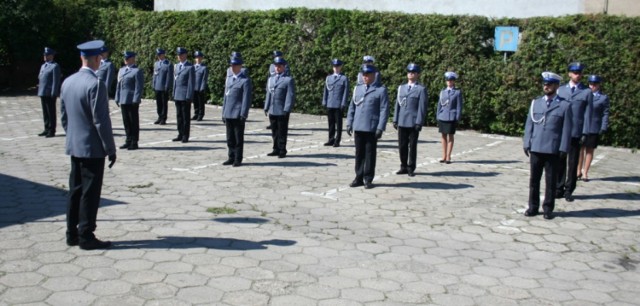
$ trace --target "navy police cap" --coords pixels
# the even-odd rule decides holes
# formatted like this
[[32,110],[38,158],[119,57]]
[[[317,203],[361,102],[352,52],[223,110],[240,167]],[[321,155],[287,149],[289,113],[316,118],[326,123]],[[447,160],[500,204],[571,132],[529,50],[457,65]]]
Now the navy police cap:
[[85,57],[98,55],[102,53],[102,48],[104,45],[104,41],[100,40],[92,40],[94,41],[89,41],[76,46],[80,50],[80,54]]
[[232,51],[231,53],[231,57],[236,57],[240,58],[242,57],[241,53],[236,51]]
[[600,83],[602,82],[602,78],[598,75],[590,75],[588,78],[588,82],[591,83]]
[[364,74],[371,73],[375,73],[377,70],[375,66],[367,64],[363,64],[361,67],[360,71]]
[[109,52],[109,49],[105,46],[104,45],[101,49],[101,53]]
[[366,63],[371,63],[375,62],[375,61],[374,57],[369,55],[365,55],[363,58],[363,62]]
[[56,51],[54,49],[47,47],[45,47],[44,50],[43,54],[46,55],[52,55],[56,54]]
[[277,65],[286,65],[287,63],[287,61],[282,57],[279,56],[274,58],[273,63]]
[[230,59],[229,63],[232,65],[242,65],[243,63],[243,61],[241,57],[235,57],[233,55]]
[[131,51],[124,51],[123,54],[124,58],[127,59],[132,58],[130,57],[135,57],[137,54],[135,52]]
[[407,71],[410,72],[420,73],[421,71],[421,70],[420,66],[414,63],[409,63],[407,67]]
[[194,53],[194,57],[204,57],[204,54],[200,51],[195,51]]
[[339,59],[336,58],[332,60],[331,63],[334,66],[341,66],[345,63]]
[[165,50],[161,48],[157,48],[156,50],[156,54],[159,55],[166,54],[166,51]]
[[574,63],[570,63],[568,67],[568,71],[573,72],[582,72],[585,67],[585,65],[579,62],[572,62]]
[[274,56],[272,57],[282,57],[283,55],[284,54],[280,51],[278,50],[274,50],[276,51],[273,51],[272,55]]
[[181,47],[177,47],[176,49],[176,53],[179,54],[179,55],[188,53],[188,50],[185,48]]

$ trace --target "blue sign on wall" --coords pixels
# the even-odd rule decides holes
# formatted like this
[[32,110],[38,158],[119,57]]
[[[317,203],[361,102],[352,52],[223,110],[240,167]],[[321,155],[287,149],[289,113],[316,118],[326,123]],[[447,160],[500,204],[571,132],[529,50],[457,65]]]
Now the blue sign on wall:
[[494,46],[496,51],[508,51],[513,52],[517,51],[518,40],[519,36],[519,27],[495,27],[495,42]]

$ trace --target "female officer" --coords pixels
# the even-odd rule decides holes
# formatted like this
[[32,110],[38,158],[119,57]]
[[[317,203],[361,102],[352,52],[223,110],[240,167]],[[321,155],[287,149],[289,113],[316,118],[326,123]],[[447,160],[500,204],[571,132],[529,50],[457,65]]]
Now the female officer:
[[436,117],[441,135],[441,139],[443,150],[443,157],[439,162],[450,164],[451,162],[451,154],[454,142],[454,136],[456,129],[457,122],[460,120],[463,106],[463,100],[462,91],[458,88],[455,87],[455,82],[458,77],[456,73],[451,71],[445,72],[445,79],[448,86],[440,92],[437,108]]
[[598,145],[599,135],[603,133],[607,130],[610,105],[608,96],[601,92],[601,86],[602,78],[597,75],[590,75],[588,79],[589,85],[593,95],[593,109],[591,121],[586,138],[579,156],[579,161],[577,173],[578,180],[579,178],[588,183],[588,173],[593,157],[595,149]]

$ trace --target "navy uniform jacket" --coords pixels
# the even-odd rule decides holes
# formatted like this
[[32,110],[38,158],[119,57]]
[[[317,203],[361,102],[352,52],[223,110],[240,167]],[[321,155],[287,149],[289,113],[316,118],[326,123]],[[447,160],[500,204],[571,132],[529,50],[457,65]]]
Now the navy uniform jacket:
[[101,63],[97,72],[96,72],[99,79],[105,83],[107,90],[112,89],[112,85],[115,80],[115,65],[108,59],[104,59]]
[[570,103],[565,100],[557,94],[549,106],[546,105],[546,96],[542,96],[532,101],[526,121],[523,142],[523,148],[532,152],[550,154],[557,154],[560,152],[568,152],[571,140],[572,110]]
[[[275,64],[271,63],[269,67],[269,77],[273,76],[276,74],[275,69]],[[289,64],[285,65],[285,69],[284,74],[286,76],[291,76],[289,65],[287,65]]]
[[[195,70],[193,65],[189,61],[185,61],[185,64],[177,63],[174,68],[174,78],[173,91],[174,101],[192,101],[193,95],[195,88]],[[182,68],[179,67],[182,65]]]
[[586,86],[581,83],[578,84],[574,93],[572,95],[570,84],[568,83],[559,87],[557,94],[566,100],[571,103],[572,113],[573,117],[572,119],[573,125],[571,134],[572,138],[579,138],[583,135],[588,133],[588,128],[589,128],[593,110],[593,96],[591,90]]
[[117,103],[125,105],[130,104],[137,104],[141,102],[144,86],[144,75],[143,70],[139,69],[137,65],[133,65],[130,67],[124,66],[119,70],[116,88],[115,100]]
[[375,132],[378,130],[385,131],[389,113],[389,100],[386,87],[374,84],[370,85],[368,91],[363,83],[355,86],[352,100],[349,107],[347,118],[347,126],[351,127],[354,131],[365,132]]
[[61,119],[63,127],[66,132],[66,154],[80,158],[103,158],[116,152],[108,106],[108,98],[105,85],[90,68],[81,68],[80,70],[66,79],[62,85],[61,94]]
[[284,75],[284,72],[279,78],[277,74],[269,77],[267,84],[267,93],[265,101],[264,110],[268,112],[270,115],[281,116],[292,111],[295,103],[295,85],[292,77]]
[[223,100],[222,118],[227,119],[239,119],[241,116],[247,119],[252,100],[252,83],[250,78],[241,71],[237,77],[237,78],[232,75],[227,77],[225,83],[225,94]]
[[332,74],[326,77],[325,85],[323,95],[322,105],[327,108],[332,108],[336,109],[345,107],[347,103],[349,84],[347,77],[342,73],[338,75]]
[[169,91],[171,85],[173,81],[173,67],[169,60],[165,59],[161,61],[156,61],[154,65],[154,73],[152,82],[152,86],[155,91]]
[[207,89],[208,75],[208,68],[206,65],[202,64],[196,64],[194,65],[195,73],[195,91],[202,92],[203,92]]
[[60,95],[61,73],[60,67],[57,63],[53,62],[45,62],[41,67],[39,74],[38,96],[45,97],[57,97]]
[[427,101],[427,89],[419,83],[415,83],[409,91],[408,88],[408,83],[400,86],[399,85],[393,120],[399,127],[412,128],[416,125],[423,126],[426,115],[428,102]]
[[608,129],[608,124],[610,104],[608,96],[599,92],[593,93],[593,110],[591,119],[589,125],[587,129],[588,134],[599,134],[604,132]]
[[462,92],[460,89],[456,88],[451,89],[445,88],[440,93],[437,107],[436,116],[436,120],[443,121],[459,121],[461,117],[463,105],[464,102]]
[[[375,74],[375,79],[373,83],[374,84],[378,86],[382,86],[381,77],[381,75],[379,71],[376,71]],[[357,76],[357,85],[364,84],[364,80],[363,77],[362,72],[359,72]]]

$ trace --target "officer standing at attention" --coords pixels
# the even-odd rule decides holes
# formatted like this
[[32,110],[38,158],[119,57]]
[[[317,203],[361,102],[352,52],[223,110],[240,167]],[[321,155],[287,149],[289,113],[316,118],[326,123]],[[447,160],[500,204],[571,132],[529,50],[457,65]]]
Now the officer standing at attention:
[[126,137],[125,144],[119,147],[122,149],[134,150],[138,149],[139,131],[139,106],[143,95],[144,85],[144,74],[143,70],[138,68],[136,64],[136,52],[124,51],[124,61],[125,65],[119,70],[116,90],[115,101],[121,110]]
[[558,160],[569,150],[571,138],[572,112],[571,105],[556,93],[562,77],[552,72],[542,72],[544,95],[532,100],[525,126],[523,145],[525,155],[530,158],[530,175],[528,208],[523,214],[528,217],[539,215],[540,197],[540,181],[544,169],[545,175],[545,195],[543,205],[544,219],[552,219],[555,202],[556,173],[558,169]]
[[101,54],[102,58],[99,69],[97,72],[98,78],[105,83],[107,90],[108,95],[113,92],[112,90],[113,86],[116,76],[116,71],[115,66],[109,58],[110,53],[107,47],[103,47]]
[[116,162],[116,149],[112,132],[107,93],[105,84],[97,78],[96,71],[100,67],[101,49],[104,45],[103,41],[97,40],[84,43],[77,46],[81,53],[82,68],[64,81],[61,91],[61,120],[66,133],[66,154],[71,156],[71,166],[69,182],[69,196],[66,217],[67,221],[66,242],[69,246],[79,245],[81,249],[88,250],[109,248],[111,242],[98,240],[94,234],[101,193],[106,155],[110,161],[109,168]]
[[285,70],[288,62],[282,57],[276,57],[273,62],[275,69],[275,74],[268,79],[267,86],[267,91],[264,108],[265,116],[269,117],[272,132],[273,146],[273,151],[266,156],[278,156],[280,159],[286,157],[287,152],[286,148],[288,132],[288,124],[290,112],[292,111],[295,103],[295,86],[293,77],[285,75]]
[[190,132],[190,114],[191,104],[195,88],[195,71],[194,67],[187,59],[188,50],[182,47],[176,48],[178,63],[175,64],[174,71],[173,95],[176,107],[177,122],[178,136],[171,141],[180,141],[183,143],[188,143]]
[[161,48],[156,49],[157,60],[154,65],[154,73],[152,82],[152,86],[155,92],[155,96],[157,109],[158,119],[153,123],[156,124],[164,125],[166,124],[168,109],[169,92],[173,79],[173,67],[170,61],[166,57],[166,51]]
[[393,127],[398,130],[398,138],[399,152],[401,165],[396,174],[407,174],[412,177],[415,175],[416,162],[417,156],[417,145],[419,134],[423,126],[428,106],[427,97],[427,88],[418,82],[421,70],[417,64],[411,63],[407,67],[407,77],[408,81],[406,84],[399,86],[398,91],[393,120]]
[[589,87],[593,94],[593,110],[590,123],[580,156],[577,174],[577,178],[581,179],[585,182],[589,182],[588,174],[593,158],[594,152],[598,145],[600,135],[607,131],[608,126],[610,105],[609,97],[601,91],[602,78],[598,75],[590,75],[588,79]]
[[226,126],[226,130],[228,153],[228,158],[222,165],[233,165],[233,167],[237,167],[241,165],[243,158],[243,151],[245,123],[248,116],[252,100],[252,83],[250,78],[246,75],[242,66],[243,62],[242,58],[238,57],[231,57],[229,62],[232,74],[226,78],[225,85],[225,94],[223,99],[222,120]]
[[556,198],[564,197],[566,201],[570,202],[574,200],[573,193],[576,187],[577,175],[577,171],[581,147],[586,137],[590,125],[593,108],[593,95],[590,89],[581,83],[583,69],[584,65],[578,62],[574,62],[568,65],[569,82],[558,89],[558,95],[569,102],[570,102],[572,110],[572,120],[571,141],[569,150],[566,157],[560,159],[560,163],[557,181]]
[[38,95],[41,99],[41,104],[43,113],[44,129],[38,136],[44,136],[48,138],[55,137],[56,127],[57,127],[56,100],[60,93],[61,75],[61,71],[60,66],[56,63],[54,61],[55,50],[54,50],[45,46],[43,55],[45,63],[43,63],[40,69],[39,76]]
[[458,76],[454,71],[449,71],[445,73],[445,78],[447,87],[440,92],[439,99],[437,106],[436,117],[441,135],[441,140],[443,151],[443,158],[438,162],[449,164],[451,163],[451,155],[454,143],[454,135],[456,131],[457,122],[460,120],[463,106],[463,98],[462,91],[454,86]]
[[[269,67],[269,74],[268,79],[276,74],[275,64],[272,62]],[[272,54],[272,58],[274,59],[277,57],[283,57],[283,53],[279,50],[275,50]],[[290,69],[288,63],[285,66],[284,75],[287,76],[291,76],[290,71]],[[272,124],[270,123],[266,128],[266,129],[270,129],[272,128]]]
[[208,70],[207,66],[203,63],[203,59],[204,55],[201,51],[195,51],[194,53],[195,63],[194,67],[195,71],[195,90],[193,98],[194,98],[194,114],[192,120],[202,121],[205,113],[206,95],[207,86],[208,78]]
[[362,65],[360,72],[362,73],[364,83],[355,86],[352,100],[349,107],[347,119],[347,133],[350,137],[354,132],[355,152],[355,168],[356,178],[351,182],[350,187],[354,187],[363,186],[367,189],[373,188],[372,181],[375,175],[376,158],[377,150],[377,142],[382,136],[382,134],[385,129],[389,114],[389,101],[386,87],[375,83],[375,78],[377,69],[372,65]]
[[348,96],[349,86],[348,78],[342,73],[343,62],[338,59],[333,59],[331,63],[333,67],[333,74],[327,76],[323,93],[322,105],[327,108],[328,126],[329,126],[328,130],[329,136],[328,141],[323,145],[338,147],[340,146],[343,120],[342,112],[346,105]]
[[[363,58],[363,65],[374,65],[375,60],[373,56],[367,55],[366,54]],[[375,77],[374,84],[380,86],[382,86],[381,80],[381,76],[378,70],[375,73]],[[364,84],[363,75],[361,71],[360,71],[357,76],[357,85]]]

